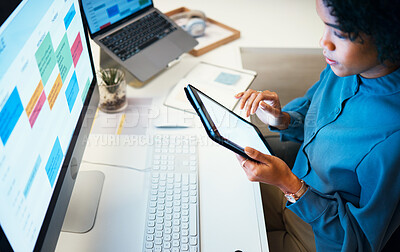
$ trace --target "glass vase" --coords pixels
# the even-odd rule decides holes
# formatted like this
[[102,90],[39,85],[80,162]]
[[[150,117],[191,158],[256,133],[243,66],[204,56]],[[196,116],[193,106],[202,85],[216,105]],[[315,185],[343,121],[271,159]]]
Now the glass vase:
[[[122,70],[117,69],[117,74],[117,78],[122,79],[118,83],[111,85],[102,79],[102,75],[100,73],[98,79],[99,96],[100,94],[99,103],[99,108],[103,111],[109,113],[114,113],[119,112],[123,110],[127,107],[126,88],[126,82],[124,74]],[[103,73],[109,71],[115,71],[116,69],[103,69],[102,71]]]

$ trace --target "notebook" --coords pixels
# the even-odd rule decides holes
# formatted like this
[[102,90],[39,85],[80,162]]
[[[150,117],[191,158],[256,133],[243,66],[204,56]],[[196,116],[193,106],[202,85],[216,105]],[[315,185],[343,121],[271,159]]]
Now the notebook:
[[152,0],[81,0],[84,14],[91,38],[114,60],[133,75],[141,82],[145,82],[158,73],[167,67],[168,63],[176,59],[182,54],[194,48],[199,43],[170,19],[153,6]]

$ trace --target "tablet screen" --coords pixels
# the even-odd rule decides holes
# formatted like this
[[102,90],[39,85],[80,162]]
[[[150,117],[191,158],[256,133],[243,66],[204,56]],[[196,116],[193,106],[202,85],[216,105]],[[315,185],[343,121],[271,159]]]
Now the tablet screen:
[[209,115],[214,124],[218,131],[221,136],[229,140],[243,148],[247,146],[251,147],[265,154],[271,155],[270,151],[269,151],[258,133],[254,127],[246,121],[211,99],[204,95],[200,92],[197,93]]

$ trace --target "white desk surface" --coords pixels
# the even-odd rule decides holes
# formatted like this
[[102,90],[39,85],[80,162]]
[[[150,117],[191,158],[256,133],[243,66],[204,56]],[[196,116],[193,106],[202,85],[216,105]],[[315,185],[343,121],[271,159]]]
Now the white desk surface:
[[[322,24],[316,13],[314,0],[194,0],[155,0],[154,6],[164,12],[180,7],[203,10],[207,16],[241,31],[241,38],[197,57],[185,53],[181,58],[181,62],[160,74],[142,88],[128,87],[128,97],[157,97],[163,99],[171,88],[197,63],[202,61],[235,68],[241,68],[240,47],[276,47],[317,48],[322,31]],[[219,146],[206,144],[200,146],[199,156],[200,190],[200,209],[201,249],[206,252],[221,251],[268,251],[268,249],[259,188],[257,183],[249,182],[233,154]],[[142,201],[141,205],[140,185],[130,183],[134,177],[144,175],[131,170],[82,164],[81,170],[100,170],[106,175],[95,226],[92,230],[84,234],[61,233],[56,251],[135,251],[134,243],[142,244],[143,234],[132,226],[144,225],[143,214],[146,209]],[[134,159],[134,152],[126,147],[100,150],[89,146],[85,154],[85,158],[100,156],[118,156],[130,160]],[[162,131],[174,134],[195,133],[206,137],[200,125],[190,129],[172,129]],[[91,43],[96,65],[99,61],[99,47]],[[140,166],[145,164],[132,164]]]

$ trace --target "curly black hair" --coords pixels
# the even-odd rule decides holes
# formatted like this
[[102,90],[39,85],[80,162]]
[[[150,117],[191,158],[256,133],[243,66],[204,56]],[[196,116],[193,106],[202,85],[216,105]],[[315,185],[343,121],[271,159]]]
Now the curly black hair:
[[387,60],[396,64],[400,64],[400,0],[323,0],[324,4],[329,8],[331,8],[331,15],[336,17],[339,28],[343,32],[348,33],[351,40],[355,40],[361,34],[365,34],[372,37],[375,45],[376,45],[379,59],[382,63]]

